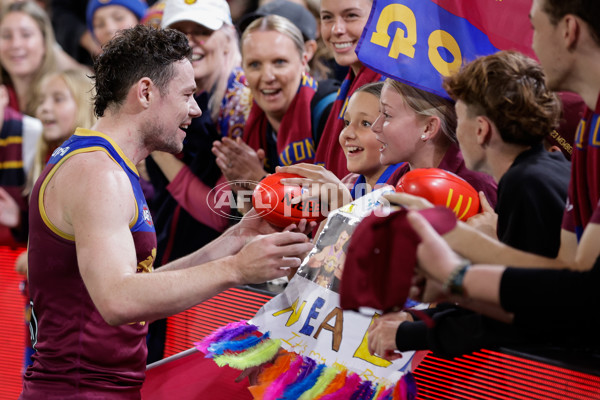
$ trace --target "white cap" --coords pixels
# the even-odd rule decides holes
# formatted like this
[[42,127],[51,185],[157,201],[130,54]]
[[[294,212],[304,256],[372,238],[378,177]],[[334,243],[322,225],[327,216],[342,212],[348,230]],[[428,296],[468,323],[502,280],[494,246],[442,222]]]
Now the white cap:
[[190,21],[202,25],[211,30],[218,30],[224,24],[232,25],[232,21],[229,6],[226,0],[167,0],[164,8],[161,25],[163,29],[181,21]]

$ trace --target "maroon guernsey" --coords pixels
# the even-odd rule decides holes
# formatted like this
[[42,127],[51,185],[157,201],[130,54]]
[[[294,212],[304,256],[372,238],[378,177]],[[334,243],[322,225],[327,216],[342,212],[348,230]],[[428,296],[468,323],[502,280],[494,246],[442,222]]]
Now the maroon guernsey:
[[105,322],[92,301],[80,275],[76,257],[75,238],[59,230],[48,221],[41,201],[47,182],[66,159],[75,154],[94,151],[103,151],[110,155],[129,176],[136,199],[137,219],[129,225],[137,252],[138,272],[151,272],[156,250],[156,238],[153,223],[139,183],[139,177],[134,166],[110,138],[100,133],[79,128],[74,135],[55,151],[32,192],[30,209],[29,274],[30,290],[33,308],[32,323],[32,338],[35,351],[33,364],[27,371],[24,378],[24,389],[20,399],[140,399],[140,391],[145,375],[147,349],[145,339],[148,324],[142,322],[118,326],[111,326]]
[[587,109],[583,118],[580,123],[575,136],[575,142],[573,147],[571,177],[567,202],[563,220],[563,229],[576,233],[579,240],[585,228],[589,222],[600,224],[600,208],[599,204],[600,198],[600,96],[599,94],[595,110]]

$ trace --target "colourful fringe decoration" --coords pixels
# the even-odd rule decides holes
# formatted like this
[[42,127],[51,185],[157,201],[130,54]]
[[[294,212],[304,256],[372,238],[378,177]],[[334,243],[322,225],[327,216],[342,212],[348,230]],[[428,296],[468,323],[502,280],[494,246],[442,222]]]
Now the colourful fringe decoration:
[[295,360],[291,364],[288,370],[286,371],[273,382],[268,388],[265,392],[263,399],[266,400],[275,400],[279,398],[283,393],[286,387],[297,379],[298,374],[303,363],[303,359],[301,356],[297,355]]
[[240,327],[248,325],[246,321],[238,321],[219,328],[209,335],[205,337],[202,341],[194,343],[196,349],[203,353],[208,354],[207,347],[214,342],[220,341],[223,335],[228,334],[230,331]]
[[361,383],[360,383],[357,390],[354,392],[350,398],[350,400],[371,400],[373,395],[373,390],[372,383],[369,381],[365,381]]
[[325,390],[325,391],[316,399],[321,400],[330,394],[331,394],[341,389],[345,384],[347,376],[347,370],[345,370],[335,376],[331,383]]
[[221,340],[230,340],[244,336],[248,335],[249,334],[258,331],[258,327],[253,325],[246,325],[233,330],[231,332],[224,334]]
[[296,400],[305,392],[311,389],[315,385],[325,366],[324,364],[321,364],[312,369],[312,371],[305,378],[297,382],[286,389],[283,395],[282,400]]
[[404,393],[406,389],[406,384],[405,382],[401,380],[394,388],[393,393],[392,400],[406,400],[406,395],[405,397]]
[[387,388],[383,389],[383,387],[378,396],[379,397],[374,398],[377,400],[392,400],[393,394],[393,388]]
[[289,368],[290,364],[296,359],[298,355],[283,350],[282,354],[277,357],[272,365],[261,372],[261,373],[258,377],[259,384],[270,383],[276,379]]
[[297,356],[295,353],[291,353],[284,350],[281,350],[279,355],[276,358],[273,364],[262,371],[257,378],[258,382],[258,385],[247,387],[255,400],[263,400],[265,392],[269,385],[289,368],[290,364]]
[[372,400],[377,400],[378,397],[384,389],[380,384],[375,384],[373,390],[374,388],[374,392],[372,396]]
[[281,344],[279,339],[274,340],[269,339],[249,349],[242,353],[228,354],[215,357],[214,360],[220,367],[228,365],[233,368],[241,370],[260,365],[272,359],[277,353]]
[[314,359],[281,349],[281,341],[270,339],[270,331],[260,335],[255,334],[259,328],[244,321],[238,321],[218,329],[203,340],[194,344],[198,350],[213,358],[215,363],[221,367],[225,365],[242,370],[265,364],[273,360],[272,364],[264,369],[258,376],[258,384],[248,388],[255,400],[398,400],[415,400],[417,393],[416,381],[409,371],[393,386],[387,388],[366,380],[362,380],[360,376],[345,369],[341,371],[318,363]]
[[346,378],[344,386],[340,389],[328,395],[320,398],[322,400],[348,400],[357,389],[359,385],[361,380],[358,374],[353,373]]
[[303,381],[308,375],[312,373],[316,366],[316,361],[308,357],[303,357],[303,359],[304,363],[302,364],[300,373],[296,381]]
[[300,396],[299,400],[311,400],[317,398],[317,396],[321,395],[333,380],[339,371],[334,368],[326,367],[317,380],[314,386],[305,392]]
[[414,378],[413,374],[409,371],[407,371],[400,381],[405,382],[406,386],[406,396],[407,400],[416,400],[417,396],[417,391],[418,391],[415,378]]
[[236,352],[243,351],[258,344],[264,340],[269,339],[270,331],[260,336],[251,336],[247,338],[240,340],[233,340],[215,343],[212,343],[208,348],[211,357],[215,355],[221,355],[227,351]]

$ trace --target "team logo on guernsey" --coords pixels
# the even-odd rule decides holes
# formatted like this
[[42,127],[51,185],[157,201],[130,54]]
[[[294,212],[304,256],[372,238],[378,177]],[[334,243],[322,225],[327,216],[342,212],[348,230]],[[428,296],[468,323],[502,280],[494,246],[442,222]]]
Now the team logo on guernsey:
[[151,214],[149,209],[147,205],[144,205],[142,209],[142,215],[146,224],[150,226],[151,227],[153,226],[153,222]]
[[66,147],[60,147],[53,151],[55,152],[52,153],[52,157],[59,156],[63,156],[69,151],[70,147],[68,146]]

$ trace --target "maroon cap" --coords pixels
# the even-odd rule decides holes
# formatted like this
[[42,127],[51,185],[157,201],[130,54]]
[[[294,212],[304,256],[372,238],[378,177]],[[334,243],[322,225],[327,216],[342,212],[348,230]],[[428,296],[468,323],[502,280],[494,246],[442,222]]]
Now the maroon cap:
[[[420,240],[408,222],[406,209],[402,209],[384,217],[379,217],[373,214],[363,219],[351,236],[340,286],[340,305],[342,309],[357,309],[361,307],[368,307],[388,312],[395,307],[402,307],[406,301],[417,261],[416,250]],[[456,215],[449,209],[442,206],[418,211],[433,227],[440,234],[447,233],[456,226]]]

